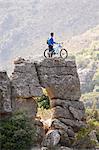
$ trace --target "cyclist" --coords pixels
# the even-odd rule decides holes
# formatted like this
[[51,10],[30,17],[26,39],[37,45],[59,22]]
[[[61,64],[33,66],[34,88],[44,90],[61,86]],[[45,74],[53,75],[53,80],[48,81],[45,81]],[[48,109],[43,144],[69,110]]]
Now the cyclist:
[[54,38],[54,33],[50,33],[50,38],[48,38],[47,43],[49,48],[49,52],[54,52],[53,45],[56,44],[57,44],[54,40],[53,36]]

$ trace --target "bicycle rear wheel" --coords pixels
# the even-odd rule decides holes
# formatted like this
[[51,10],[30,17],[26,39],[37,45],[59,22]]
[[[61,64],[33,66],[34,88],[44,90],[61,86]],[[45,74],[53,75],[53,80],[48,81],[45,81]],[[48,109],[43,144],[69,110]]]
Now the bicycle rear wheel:
[[53,52],[49,52],[49,49],[46,49],[44,52],[44,56],[45,58],[49,58],[53,56]]
[[68,57],[68,53],[66,49],[61,49],[60,53],[60,57],[65,59],[66,58]]
[[44,56],[45,58],[49,58],[50,57],[49,50],[50,49],[46,49],[44,52]]

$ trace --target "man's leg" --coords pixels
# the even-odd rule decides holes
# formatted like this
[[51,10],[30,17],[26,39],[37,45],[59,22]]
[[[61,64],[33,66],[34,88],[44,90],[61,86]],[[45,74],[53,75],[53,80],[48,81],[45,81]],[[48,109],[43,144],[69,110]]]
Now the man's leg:
[[49,45],[49,52],[52,52],[53,50],[53,46],[51,45]]
[[50,51],[49,57],[52,57],[53,50],[53,46],[51,45],[49,45],[49,53]]

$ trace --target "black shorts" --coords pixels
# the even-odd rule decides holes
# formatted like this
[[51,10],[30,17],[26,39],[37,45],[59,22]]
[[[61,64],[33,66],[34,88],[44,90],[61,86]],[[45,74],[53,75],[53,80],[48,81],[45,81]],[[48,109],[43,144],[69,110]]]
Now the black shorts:
[[53,51],[53,46],[51,45],[49,45],[49,52]]

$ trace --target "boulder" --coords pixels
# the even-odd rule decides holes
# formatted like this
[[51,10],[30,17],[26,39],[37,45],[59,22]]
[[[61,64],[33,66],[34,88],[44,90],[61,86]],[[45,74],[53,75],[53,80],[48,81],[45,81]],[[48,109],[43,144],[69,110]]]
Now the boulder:
[[85,111],[84,105],[82,101],[75,101],[65,100],[57,99],[54,99],[50,100],[51,109],[52,108],[53,108],[57,106],[60,106],[64,108],[64,109],[70,107],[72,107],[80,111],[81,111],[84,115]]
[[68,126],[72,127],[73,129],[73,131],[77,132],[78,131],[82,128],[86,127],[86,125],[83,121],[75,120],[67,119],[63,118],[59,118],[59,120]]
[[69,109],[74,118],[78,120],[82,120],[84,116],[84,112],[78,109],[74,109],[76,108],[70,106]]
[[66,132],[67,132],[68,128],[68,126],[67,126],[59,120],[57,119],[53,119],[51,125],[51,129],[57,129],[62,130]]
[[11,99],[11,86],[10,79],[9,79],[6,71],[1,71],[0,74],[0,113],[1,115],[6,114],[8,114],[12,112]]
[[58,130],[49,130],[46,135],[43,142],[43,146],[52,147],[58,144],[60,140],[60,135]]
[[71,146],[71,141],[67,133],[68,132],[66,132],[62,130],[58,130],[60,131],[60,135],[61,139],[60,140],[60,144],[64,146]]
[[52,109],[52,118],[54,119],[55,118],[59,119],[59,118],[72,119],[73,119],[73,117],[70,112],[68,108],[63,109],[65,108],[58,106],[57,106],[53,108]]
[[35,65],[35,64],[24,60],[23,62],[16,64],[15,65],[14,72],[12,74],[12,85],[14,92],[13,90],[15,97],[20,97],[24,98],[35,97],[41,96],[43,94],[42,91],[41,86],[40,86],[36,70]]
[[71,127],[69,129],[68,127],[67,133],[69,137],[73,137],[74,138],[75,137],[75,133]]
[[53,98],[62,99],[73,100],[77,100],[79,99],[81,94],[80,91],[80,84],[77,72],[77,70],[76,66],[75,61],[65,60],[58,58],[54,58],[52,59],[45,59],[42,61],[38,63],[36,61],[36,65],[37,71],[41,85],[41,86],[45,87],[51,99]]

